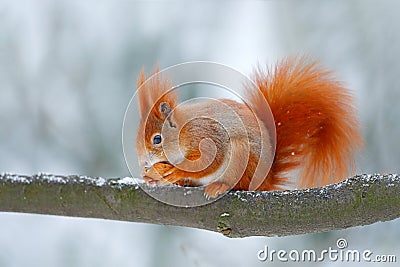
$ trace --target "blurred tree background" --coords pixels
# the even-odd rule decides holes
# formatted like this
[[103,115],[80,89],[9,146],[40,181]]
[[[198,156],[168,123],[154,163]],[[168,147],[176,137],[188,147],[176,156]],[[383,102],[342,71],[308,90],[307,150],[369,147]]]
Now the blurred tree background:
[[[358,159],[358,173],[399,173],[400,151],[400,108],[396,107],[400,97],[399,62],[400,32],[400,2],[394,0],[334,1],[321,3],[317,1],[215,1],[182,2],[168,1],[12,1],[4,1],[0,1],[0,171],[30,174],[40,172],[110,177],[129,176],[122,153],[121,130],[125,109],[135,89],[135,80],[143,65],[149,72],[158,62],[162,68],[185,61],[208,60],[229,65],[247,74],[258,64],[271,64],[287,55],[308,54],[336,72],[336,76],[355,92],[367,146]],[[248,238],[240,240],[231,240],[217,234],[193,229],[97,220],[1,213],[0,218],[0,266],[183,266],[261,266],[256,253],[266,245],[274,249],[324,249],[334,246],[338,237],[346,238],[351,249],[369,249],[378,254],[394,254],[399,251],[399,220],[335,232],[280,238]],[[340,263],[322,262],[319,266],[336,266]],[[273,261],[270,266],[281,264]]]

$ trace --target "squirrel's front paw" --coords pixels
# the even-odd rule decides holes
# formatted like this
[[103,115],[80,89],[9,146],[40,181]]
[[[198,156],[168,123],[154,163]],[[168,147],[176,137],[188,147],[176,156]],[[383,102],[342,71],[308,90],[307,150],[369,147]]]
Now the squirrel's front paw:
[[176,174],[177,173],[171,172],[167,172],[169,173],[164,174],[161,183],[161,185],[171,184],[175,184],[182,180],[183,178]]
[[219,197],[217,196],[223,194],[231,187],[229,185],[223,182],[216,181],[206,186],[205,190],[204,191],[204,195],[205,195],[207,199]]

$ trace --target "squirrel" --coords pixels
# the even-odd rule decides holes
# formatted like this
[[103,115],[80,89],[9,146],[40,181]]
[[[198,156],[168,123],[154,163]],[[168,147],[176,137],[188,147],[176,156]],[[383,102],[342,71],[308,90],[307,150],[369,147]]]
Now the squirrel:
[[[255,109],[251,111],[247,104],[227,99],[219,99],[185,103],[178,105],[176,92],[171,91],[170,81],[159,74],[148,80],[143,69],[137,81],[140,122],[136,140],[136,147],[144,181],[152,185],[164,185],[170,183],[183,186],[194,186],[205,185],[205,195],[210,198],[215,198],[231,189],[236,190],[282,190],[291,185],[299,189],[322,186],[344,180],[350,174],[354,174],[355,170],[354,155],[364,145],[354,105],[354,96],[341,83],[333,78],[332,72],[325,69],[316,61],[309,62],[306,57],[281,59],[274,68],[256,69],[252,77],[257,89],[261,92],[265,99],[260,99],[260,95],[252,93],[253,88],[247,89],[248,98]],[[266,99],[272,113],[276,131],[276,144],[275,148],[267,128],[271,119],[264,116],[261,110]],[[256,175],[260,181],[256,188],[249,186]],[[266,167],[263,172],[255,174],[258,165]]]

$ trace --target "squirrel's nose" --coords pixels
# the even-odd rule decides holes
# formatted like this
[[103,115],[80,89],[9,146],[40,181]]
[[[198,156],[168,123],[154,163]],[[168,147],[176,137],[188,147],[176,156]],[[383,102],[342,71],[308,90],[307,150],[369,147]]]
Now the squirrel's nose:
[[152,166],[149,161],[146,160],[144,165],[143,168],[146,169],[150,169]]

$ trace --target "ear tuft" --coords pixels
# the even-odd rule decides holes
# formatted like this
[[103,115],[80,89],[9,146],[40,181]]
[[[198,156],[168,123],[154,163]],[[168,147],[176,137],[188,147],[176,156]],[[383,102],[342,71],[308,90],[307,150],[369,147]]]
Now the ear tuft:
[[171,89],[171,81],[168,79],[163,77],[159,70],[159,67],[157,66],[154,72],[146,78],[143,68],[137,80],[138,93],[139,109],[141,118],[145,119],[154,107],[157,114],[154,115],[165,117],[169,114],[176,105],[177,97],[175,93],[169,90]]

